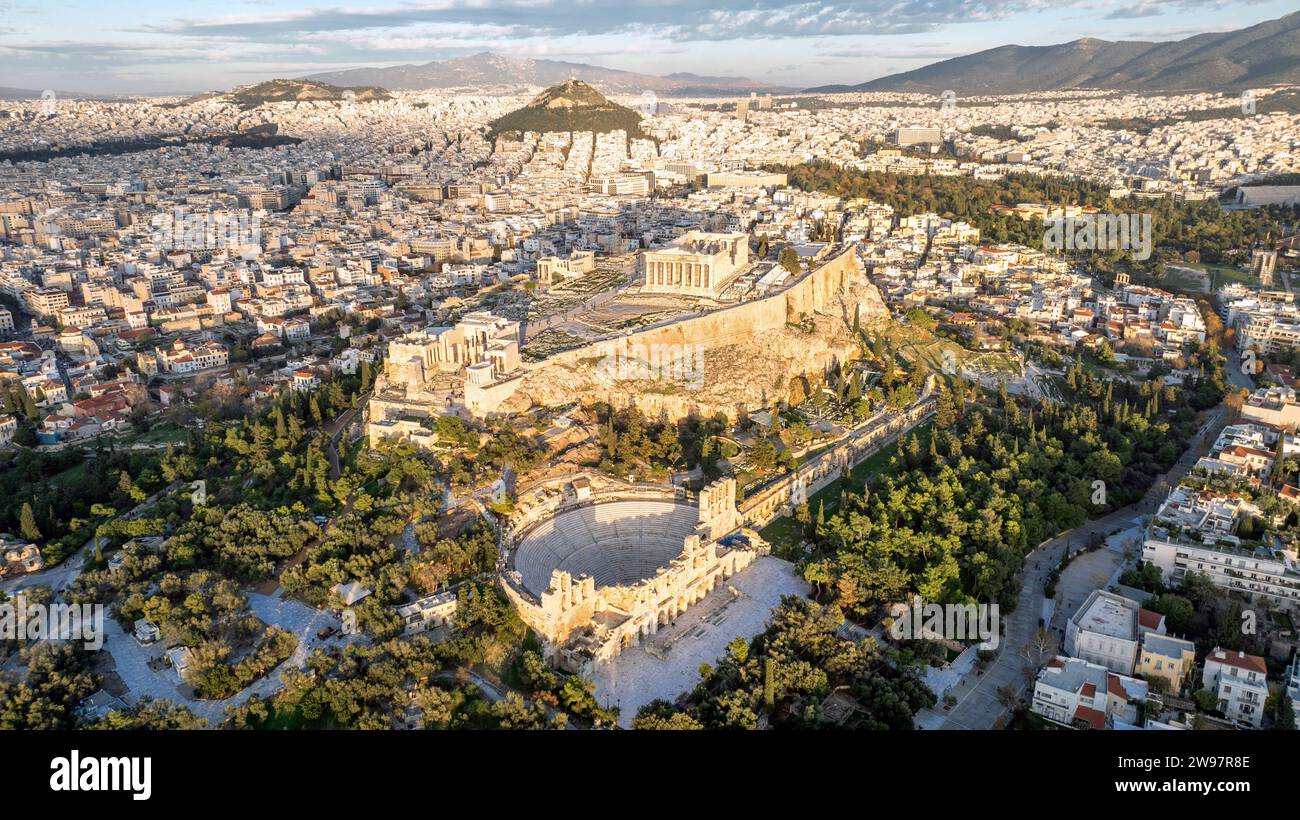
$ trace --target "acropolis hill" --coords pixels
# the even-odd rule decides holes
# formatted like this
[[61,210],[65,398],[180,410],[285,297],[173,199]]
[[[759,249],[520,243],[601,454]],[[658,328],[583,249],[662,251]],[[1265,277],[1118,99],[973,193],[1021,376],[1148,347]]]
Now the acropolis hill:
[[[607,401],[616,406],[635,405],[648,415],[679,419],[695,411],[705,414],[720,412],[734,419],[741,409],[758,409],[786,396],[791,378],[822,372],[828,364],[856,359],[860,351],[851,331],[855,313],[865,328],[889,318],[879,291],[866,278],[854,251],[848,250],[833,257],[785,289],[762,298],[557,354],[526,372],[516,396],[540,405],[561,405],[583,396]],[[700,384],[676,384],[669,380],[607,379],[599,366],[611,357],[637,360],[656,347],[688,351],[696,344],[703,348],[703,377]]]
[[[371,434],[377,437],[419,438],[421,426],[404,421],[456,411],[475,416],[526,410],[530,406],[562,406],[577,401],[606,401],[616,406],[638,406],[644,413],[676,420],[694,413],[721,413],[734,420],[742,411],[760,409],[787,395],[792,379],[820,374],[830,363],[856,360],[860,350],[851,330],[855,319],[865,328],[887,320],[888,311],[878,290],[867,279],[854,250],[848,249],[833,255],[769,295],[603,339],[535,361],[502,368],[503,359],[486,357],[489,347],[516,349],[520,329],[510,322],[489,331],[481,328],[477,318],[463,329],[435,329],[406,337],[393,344],[370,406]],[[660,356],[689,364],[693,378],[676,379],[623,366]]]

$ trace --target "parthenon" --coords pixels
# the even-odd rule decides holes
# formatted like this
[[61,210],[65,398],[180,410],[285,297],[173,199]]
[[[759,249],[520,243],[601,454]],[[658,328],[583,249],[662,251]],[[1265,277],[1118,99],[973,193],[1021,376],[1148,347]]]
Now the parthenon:
[[708,233],[696,231],[686,234],[665,248],[644,252],[643,257],[644,291],[716,298],[748,263],[748,248],[747,233]]

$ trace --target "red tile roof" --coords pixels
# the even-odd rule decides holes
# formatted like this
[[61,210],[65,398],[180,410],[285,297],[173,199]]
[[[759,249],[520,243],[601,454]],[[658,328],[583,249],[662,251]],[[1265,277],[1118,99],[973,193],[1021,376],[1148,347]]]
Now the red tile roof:
[[1108,694],[1118,697],[1126,701],[1131,697],[1118,676],[1113,674],[1107,674],[1107,690]]
[[1247,654],[1240,651],[1216,649],[1207,657],[1207,661],[1212,660],[1228,665],[1266,675],[1267,671],[1265,662],[1262,657]]
[[1073,717],[1077,721],[1084,721],[1090,729],[1101,730],[1105,728],[1106,718],[1105,713],[1087,706],[1078,705]]
[[1140,608],[1139,611],[1139,623],[1143,628],[1157,630],[1164,619],[1163,615],[1155,612]]

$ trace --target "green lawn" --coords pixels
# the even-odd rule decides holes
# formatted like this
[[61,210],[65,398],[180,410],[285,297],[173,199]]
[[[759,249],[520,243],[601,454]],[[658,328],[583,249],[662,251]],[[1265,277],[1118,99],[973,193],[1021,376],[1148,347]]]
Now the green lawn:
[[53,476],[49,479],[50,483],[55,484],[79,480],[84,476],[86,469],[86,463],[83,461]]
[[[1179,267],[1168,265],[1161,281],[1157,284],[1169,290],[1202,293],[1206,292],[1206,287],[1211,284],[1211,277],[1208,273],[1204,275],[1198,275],[1194,270],[1204,270],[1193,266],[1185,266]],[[1192,268],[1192,270],[1182,269],[1183,268]]]
[[1246,271],[1242,271],[1234,266],[1220,265],[1205,265],[1204,267],[1212,274],[1212,290],[1216,291],[1226,284],[1235,282],[1244,284],[1248,286],[1257,287],[1259,283],[1258,279]]
[[184,444],[187,440],[189,429],[170,423],[155,424],[149,431],[127,441],[137,443],[159,444],[163,443]]

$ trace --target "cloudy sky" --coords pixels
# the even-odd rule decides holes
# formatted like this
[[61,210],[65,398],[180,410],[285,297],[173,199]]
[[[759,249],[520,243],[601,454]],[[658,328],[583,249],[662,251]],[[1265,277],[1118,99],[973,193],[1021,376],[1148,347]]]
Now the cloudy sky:
[[757,0],[347,0],[319,3],[296,0],[0,0],[0,86],[100,93],[171,93],[191,92],[350,67],[420,63],[483,51],[575,61],[655,74],[683,71],[744,76],[774,84],[800,87],[831,82],[860,82],[951,57],[1004,44],[1042,45],[1080,38],[1165,40],[1244,27],[1294,11],[1295,0],[839,0],[824,2]]

